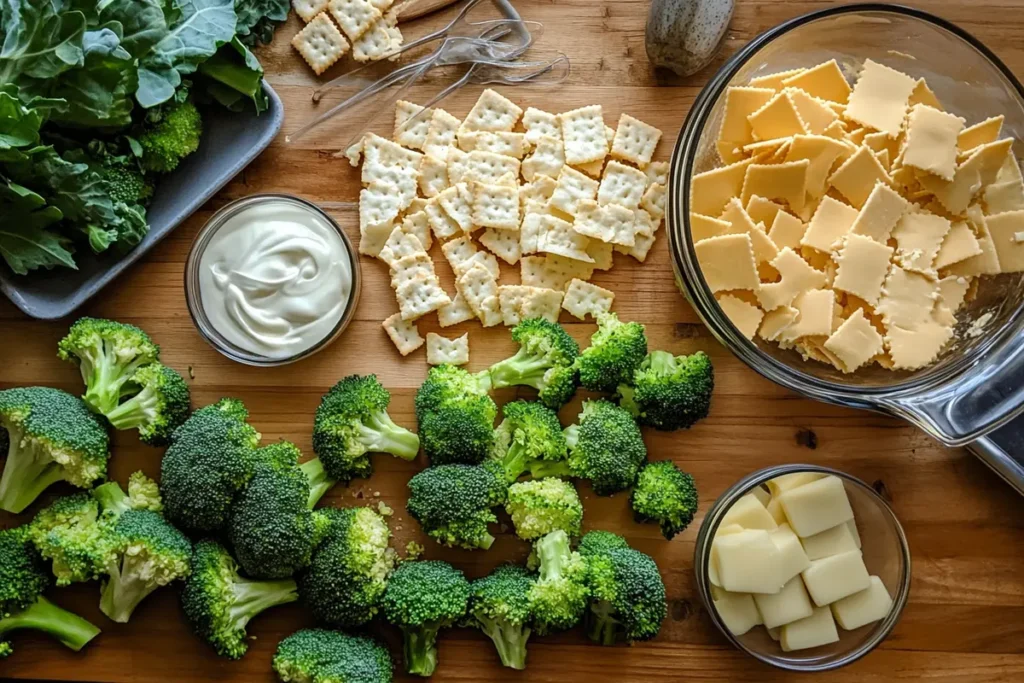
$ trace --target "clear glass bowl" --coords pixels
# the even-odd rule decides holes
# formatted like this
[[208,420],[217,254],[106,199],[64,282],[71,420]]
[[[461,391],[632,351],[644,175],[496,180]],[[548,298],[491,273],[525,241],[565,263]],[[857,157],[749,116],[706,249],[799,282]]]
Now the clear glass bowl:
[[[184,280],[187,307],[197,329],[206,342],[226,357],[247,365],[262,367],[272,367],[293,363],[308,357],[322,350],[339,337],[354,317],[361,291],[361,276],[358,255],[350,239],[332,218],[315,204],[291,195],[267,193],[240,198],[229,203],[216,212],[207,222],[195,237],[186,262]],[[238,213],[255,205],[271,201],[292,203],[321,218],[337,232],[348,256],[352,281],[348,303],[338,322],[324,338],[309,348],[287,358],[271,358],[243,349],[230,341],[216,329],[205,312],[200,291],[200,266],[203,254],[211,239],[227,220]]]
[[[908,600],[911,583],[911,561],[908,543],[903,531],[891,508],[873,489],[861,480],[833,469],[809,465],[786,465],[763,469],[746,477],[722,494],[709,511],[701,525],[696,541],[694,563],[698,592],[712,620],[727,639],[736,647],[763,662],[787,670],[812,672],[832,670],[849,664],[866,655],[881,643],[895,627]],[[838,627],[840,639],[837,643],[801,651],[783,652],[779,643],[773,641],[763,627],[756,627],[742,636],[734,636],[727,628],[714,607],[708,570],[712,542],[725,514],[735,502],[755,488],[778,476],[805,471],[834,475],[844,482],[862,541],[862,552],[869,574],[879,576],[893,600],[892,610],[885,619],[848,632]]]
[[[925,77],[944,107],[974,123],[996,114],[1005,115],[1003,134],[1019,138],[1024,130],[1024,90],[1009,70],[981,43],[958,27],[919,10],[890,5],[864,4],[831,8],[799,17],[761,34],[730,59],[706,86],[693,105],[673,154],[666,209],[669,237],[679,287],[714,335],[754,370],[776,382],[810,397],[842,405],[879,410],[905,417],[947,445],[962,445],[1004,424],[1024,409],[1024,278],[1019,273],[983,278],[977,297],[958,313],[957,341],[949,346],[934,365],[915,372],[892,372],[873,365],[847,376],[824,364],[804,361],[797,353],[760,340],[748,341],[724,315],[700,273],[689,232],[689,189],[691,176],[721,166],[715,147],[728,86],[745,85],[754,77],[835,59],[849,76],[868,57],[916,77]],[[967,326],[986,312],[993,314],[980,335],[964,335]]]

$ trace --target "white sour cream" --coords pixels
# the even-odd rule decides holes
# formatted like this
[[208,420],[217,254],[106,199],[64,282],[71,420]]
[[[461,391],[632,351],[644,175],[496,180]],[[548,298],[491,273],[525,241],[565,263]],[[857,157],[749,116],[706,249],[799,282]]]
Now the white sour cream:
[[233,344],[251,353],[274,359],[287,359],[310,349],[330,334],[343,316],[351,295],[352,277],[350,257],[342,238],[324,218],[299,204],[281,200],[269,200],[243,209],[226,220],[208,242],[201,257],[199,271],[200,296],[205,315],[216,331]]

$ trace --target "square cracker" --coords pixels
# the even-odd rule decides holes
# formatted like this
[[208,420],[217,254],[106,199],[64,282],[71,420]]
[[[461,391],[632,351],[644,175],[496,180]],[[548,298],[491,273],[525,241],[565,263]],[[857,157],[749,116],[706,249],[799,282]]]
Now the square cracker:
[[594,261],[593,267],[598,270],[609,270],[614,265],[613,252],[616,245],[592,239],[588,245],[587,252]]
[[497,296],[497,283],[495,277],[485,266],[475,265],[463,273],[458,279],[458,288],[466,302],[478,317],[483,316],[488,307],[484,302],[489,298]]
[[521,315],[523,319],[542,318],[553,323],[557,323],[564,295],[562,290],[543,288],[533,288],[531,294],[522,302]]
[[419,279],[430,279],[436,277],[432,258],[425,252],[412,252],[407,255],[393,260],[390,265],[391,285],[396,290],[411,281]]
[[651,162],[655,150],[662,135],[662,131],[626,114],[621,114],[611,147],[611,156],[629,161],[641,167],[645,166]]
[[518,159],[522,159],[526,151],[526,147],[523,133],[500,131],[463,131],[457,135],[459,147],[465,151],[483,151],[512,157]]
[[325,12],[321,12],[310,20],[306,26],[293,37],[291,43],[315,73],[320,75],[336,62],[343,55],[348,51],[351,46]]
[[[424,145],[431,121],[431,111],[424,112],[422,107],[414,103],[399,99],[396,103],[393,138],[398,144],[416,149],[422,150]],[[413,121],[413,117],[418,117]]]
[[660,161],[651,163],[643,169],[648,178],[650,185],[654,184],[667,185],[667,180],[669,168],[668,162]]
[[461,124],[460,133],[466,131],[512,131],[524,111],[512,102],[489,87],[481,95]]
[[363,35],[371,26],[382,18],[381,12],[368,0],[330,0],[328,8],[331,15],[349,39],[355,41]]
[[538,251],[556,254],[568,258],[593,264],[593,260],[586,251],[590,239],[575,231],[572,224],[554,216],[544,215],[541,219],[541,233],[538,243]]
[[551,289],[564,290],[565,286],[574,278],[587,279],[592,276],[593,270],[589,265],[582,262],[553,255],[544,256],[528,256],[521,258],[520,263],[522,285]]
[[379,60],[385,57],[402,44],[402,35],[397,26],[389,26],[383,18],[372,24],[358,39],[353,41],[352,50],[353,59],[358,62],[366,62]]
[[436,196],[449,187],[448,169],[447,165],[442,161],[430,155],[425,155],[420,166],[420,173],[418,182],[420,191],[425,197],[430,198]]
[[442,251],[457,278],[468,268],[467,263],[478,251],[470,236],[462,236],[445,243],[442,247]]
[[429,250],[432,244],[432,241],[429,221],[424,210],[418,210],[406,214],[402,221],[401,226],[402,230],[407,233],[415,236],[420,242],[424,250]]
[[436,277],[421,277],[406,282],[396,290],[396,297],[399,303],[401,316],[405,320],[413,320],[451,303],[451,299],[441,287]]
[[634,242],[634,212],[616,204],[599,205],[592,201],[588,200],[580,203],[573,228],[578,233],[586,237],[609,243],[620,244],[624,246],[632,246]]
[[614,292],[600,287],[591,283],[574,278],[568,285],[561,307],[582,321],[589,313],[595,320],[601,315],[610,311],[614,298]]
[[393,225],[401,209],[402,198],[396,193],[392,187],[378,181],[375,181],[360,191],[359,204],[359,222],[361,234],[386,225]]
[[531,145],[536,145],[542,136],[548,136],[561,140],[561,129],[559,120],[557,115],[529,106],[523,115],[522,124],[526,131],[525,136],[526,142]]
[[469,350],[468,333],[454,339],[449,339],[432,332],[427,334],[427,362],[431,365],[449,364],[454,365],[463,365],[469,362]]
[[647,186],[647,178],[644,172],[620,162],[613,160],[608,163],[604,170],[597,194],[597,200],[600,205],[615,203],[630,209],[634,209],[638,207]]
[[552,195],[557,184],[553,177],[545,175],[535,175],[532,181],[519,187],[520,200],[524,214],[532,211],[540,213],[544,211]]
[[461,182],[446,189],[437,195],[436,199],[447,214],[459,227],[464,232],[469,233],[473,230],[472,215],[472,194],[467,184]]
[[565,163],[565,157],[563,145],[560,139],[549,135],[541,135],[535,139],[535,145],[533,153],[522,162],[522,176],[528,181],[533,181],[539,174],[553,178],[556,177]]
[[450,217],[438,201],[439,195],[428,201],[424,209],[429,224],[431,229],[438,240],[443,241],[455,236],[461,231],[460,227],[458,223]]
[[664,184],[654,183],[648,187],[643,196],[640,203],[640,207],[656,218],[664,217],[665,209],[666,193]]
[[520,208],[518,188],[514,186],[494,185],[479,183],[473,183],[471,188],[472,200],[472,224],[476,226],[514,231],[519,229],[520,218],[519,213]]
[[566,166],[561,169],[549,202],[549,206],[570,215],[575,215],[580,202],[595,199],[599,183],[576,170],[570,167]]
[[522,319],[521,311],[523,303],[531,294],[534,288],[522,285],[504,285],[498,287],[498,297],[499,307],[504,325],[509,326],[517,325]]
[[489,228],[479,236],[480,243],[508,264],[513,265],[517,263],[521,255],[521,247],[518,234],[512,231]]
[[305,22],[309,22],[327,8],[329,0],[292,0],[292,5],[297,13]]
[[395,313],[384,321],[381,325],[403,357],[423,345],[425,341],[420,335],[414,322],[403,320],[400,313]]
[[455,144],[457,131],[461,123],[459,119],[442,109],[434,109],[429,122],[426,136],[424,140],[423,151],[442,161],[447,159],[448,150]]
[[536,253],[542,231],[542,226],[541,219],[545,212],[539,211],[528,211],[524,216],[519,230],[520,249],[521,255]]
[[402,258],[419,253],[426,253],[425,249],[420,241],[415,235],[407,233],[402,227],[396,227],[392,232],[378,256],[379,258],[390,266]]
[[507,174],[511,173],[514,178],[518,178],[520,169],[520,161],[512,157],[483,151],[476,150],[468,153],[465,163],[465,172],[462,180],[471,180],[484,183],[497,184]]
[[603,159],[608,155],[609,145],[605,133],[605,127],[601,105],[592,105],[566,112],[559,115],[565,150],[566,162],[570,164],[585,164]]
[[475,314],[468,305],[460,292],[457,292],[456,295],[449,304],[438,309],[437,314],[439,325],[442,327],[448,327],[474,318]]

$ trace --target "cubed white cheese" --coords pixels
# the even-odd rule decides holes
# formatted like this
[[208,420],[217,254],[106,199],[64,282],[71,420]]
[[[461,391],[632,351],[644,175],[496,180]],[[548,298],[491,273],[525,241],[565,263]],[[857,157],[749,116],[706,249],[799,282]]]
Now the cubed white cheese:
[[834,602],[831,606],[834,617],[841,627],[846,630],[853,630],[865,625],[885,618],[891,610],[893,602],[889,593],[879,577],[871,575],[869,587],[861,591]]
[[816,647],[836,642],[839,640],[838,632],[829,607],[819,607],[814,609],[812,615],[806,618],[781,627],[780,641],[783,651],[788,652]]
[[807,589],[816,605],[825,606],[869,587],[870,579],[860,551],[852,551],[813,561],[802,574]]
[[777,528],[777,524],[757,496],[751,493],[743,496],[732,505],[722,519],[722,525],[738,524],[745,529],[763,529],[771,532]]
[[780,501],[778,497],[772,497],[766,507],[767,510],[776,522],[776,523],[780,525],[788,523],[788,521],[786,517]]
[[779,575],[787,582],[793,577],[798,575],[810,566],[810,562],[801,544],[800,540],[787,524],[783,524],[775,531],[770,533],[772,540],[779,550],[780,555],[777,561]]
[[712,548],[712,556],[716,559],[722,588],[734,592],[765,593],[778,593],[786,582],[782,575],[780,559],[782,554],[768,532],[762,529],[748,529],[741,532],[716,538]]
[[859,550],[858,546],[849,528],[848,523],[843,523],[802,540],[804,550],[811,561],[853,550]]
[[797,472],[789,474],[781,475],[768,481],[767,485],[772,495],[777,497],[782,493],[788,490],[817,480],[822,478],[827,475],[817,472]]
[[785,491],[779,498],[787,518],[794,531],[802,538],[808,537],[852,519],[854,515],[842,480],[835,476],[830,475],[818,480]]
[[759,485],[750,491],[764,506],[768,506],[771,496],[768,490]]
[[[709,557],[708,568],[708,576],[709,580],[713,586],[721,587],[721,582],[718,574],[717,563],[717,559],[713,550]],[[730,525],[720,526],[716,533],[715,538],[734,533],[742,532],[743,528],[735,523]]]
[[752,596],[746,593],[734,593],[712,586],[711,591],[715,609],[731,633],[736,636],[744,635],[752,628],[763,623]]
[[808,595],[800,576],[796,576],[787,583],[779,593],[772,595],[754,594],[753,599],[766,627],[775,628],[811,616],[814,608]]

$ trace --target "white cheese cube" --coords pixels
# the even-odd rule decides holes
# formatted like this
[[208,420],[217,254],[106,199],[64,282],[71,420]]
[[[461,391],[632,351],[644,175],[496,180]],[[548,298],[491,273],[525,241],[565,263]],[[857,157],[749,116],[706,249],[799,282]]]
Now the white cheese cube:
[[856,545],[859,550],[862,546],[862,542],[855,520],[851,518],[846,524],[854,539]]
[[783,524],[775,531],[770,533],[772,540],[781,552],[778,561],[778,573],[787,581],[805,570],[810,566],[810,562],[798,538],[788,524]]
[[772,495],[776,497],[788,490],[817,480],[822,478],[827,475],[817,472],[797,472],[792,474],[781,475],[768,481],[767,485]]
[[778,593],[788,579],[782,578],[781,565],[781,553],[768,532],[762,529],[748,529],[741,532],[716,538],[712,547],[712,555],[717,563],[721,587],[732,592],[763,593]]
[[893,602],[887,590],[879,577],[871,575],[869,587],[859,592],[841,599],[831,605],[832,612],[839,625],[846,630],[853,630],[865,625],[885,618],[891,610]]
[[806,618],[781,627],[780,643],[784,652],[813,648],[839,641],[838,632],[830,609],[826,607],[819,607],[814,609],[812,615]]
[[775,628],[811,616],[814,609],[800,576],[794,576],[783,588],[779,593],[772,595],[754,594],[753,599],[766,627]]
[[870,584],[870,579],[860,551],[852,551],[813,561],[802,574],[807,589],[817,606],[826,606],[836,601],[868,588]]
[[859,548],[849,528],[848,523],[843,523],[802,540],[804,550],[811,561],[853,550],[858,550]]
[[[712,546],[712,552],[710,555],[708,565],[708,576],[710,583],[714,586],[721,587],[721,583],[718,572],[717,563],[717,559]],[[744,531],[742,527],[736,524],[720,526],[716,533],[715,538]]]
[[749,492],[754,495],[764,506],[768,506],[771,496],[768,490],[759,485]]
[[788,490],[780,495],[780,501],[787,518],[794,531],[802,538],[810,536],[852,519],[854,515],[842,480],[831,475]]
[[745,529],[761,529],[772,531],[778,526],[761,501],[753,494],[746,494],[734,503],[723,517],[722,525],[738,524]]
[[731,633],[736,636],[744,635],[752,628],[763,623],[762,619],[750,594],[729,592],[712,586],[711,592],[716,611]]
[[777,628],[767,628],[766,630],[771,639],[777,642],[780,640],[781,632],[781,627]]
[[778,497],[772,497],[766,507],[768,512],[779,525],[789,523],[786,517],[780,501]]

